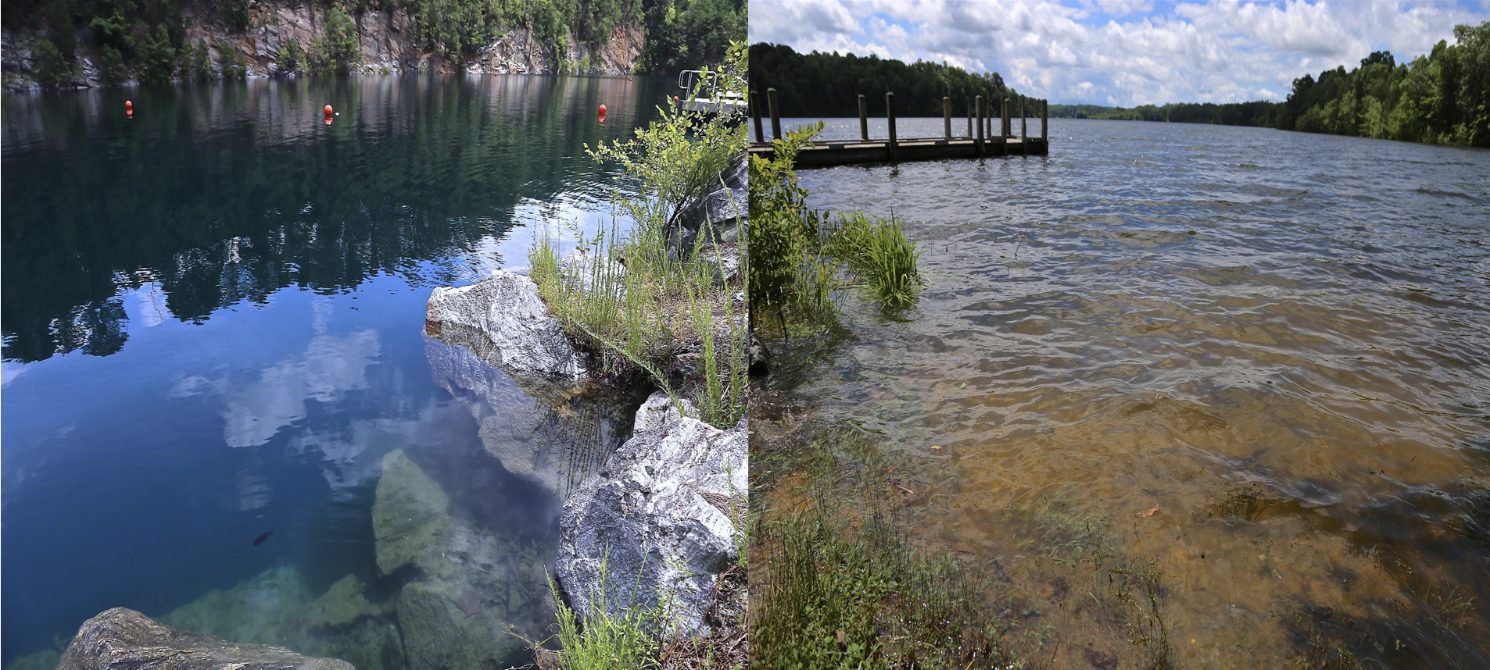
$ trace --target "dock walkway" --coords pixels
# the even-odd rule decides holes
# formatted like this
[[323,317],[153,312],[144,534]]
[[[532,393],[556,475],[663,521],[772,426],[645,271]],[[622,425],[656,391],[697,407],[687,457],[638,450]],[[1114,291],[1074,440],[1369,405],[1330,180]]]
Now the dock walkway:
[[[1039,100],[1040,137],[1027,137],[1027,119],[1022,101],[1019,108],[1020,131],[1018,137],[1013,134],[1013,109],[1008,98],[1002,100],[998,134],[994,135],[993,116],[981,95],[970,101],[967,119],[968,134],[964,137],[952,136],[951,98],[943,97],[944,136],[940,138],[899,138],[895,134],[894,93],[886,93],[888,138],[874,141],[868,137],[867,108],[865,95],[859,95],[861,140],[817,140],[799,149],[795,167],[819,167],[850,164],[969,158],[1048,155],[1048,106],[1045,100]],[[749,154],[774,159],[774,146],[764,137],[762,111],[753,90],[750,95],[755,137],[748,150]],[[772,88],[766,91],[774,139],[782,138],[776,91]],[[975,117],[975,108],[977,133],[973,132]]]

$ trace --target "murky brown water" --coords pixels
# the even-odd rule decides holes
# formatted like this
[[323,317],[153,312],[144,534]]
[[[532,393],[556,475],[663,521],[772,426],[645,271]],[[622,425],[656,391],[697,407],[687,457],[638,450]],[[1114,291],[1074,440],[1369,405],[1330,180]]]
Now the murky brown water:
[[[928,546],[999,563],[1014,585],[1036,594],[1028,606],[1062,644],[1041,662],[1084,668],[1083,644],[1118,645],[1071,600],[1082,596],[1044,558],[1052,549],[1026,532],[1032,510],[1060,508],[1108,519],[1114,540],[1131,556],[1157,560],[1164,577],[1163,610],[1174,660],[1187,667],[1275,667],[1321,658],[1322,649],[1344,648],[1366,667],[1490,667],[1490,287],[1490,152],[1238,128],[1055,119],[1050,157],[803,170],[812,206],[897,214],[926,248],[920,266],[930,285],[906,321],[886,319],[859,299],[845,303],[851,339],[809,372],[775,379],[808,400],[821,421],[857,420],[884,433],[879,447],[903,468],[912,533]],[[1128,668],[1137,661],[1131,650],[1113,649]],[[857,123],[828,134],[856,135]]]

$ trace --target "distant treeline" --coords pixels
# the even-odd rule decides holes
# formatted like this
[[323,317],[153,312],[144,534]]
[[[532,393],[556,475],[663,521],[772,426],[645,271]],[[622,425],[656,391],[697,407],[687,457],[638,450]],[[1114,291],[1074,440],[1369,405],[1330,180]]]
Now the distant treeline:
[[1292,93],[1281,106],[1276,125],[1281,129],[1431,143],[1490,147],[1490,20],[1475,27],[1461,24],[1454,29],[1457,46],[1441,40],[1429,54],[1400,65],[1389,52],[1374,52],[1348,73],[1343,67],[1321,73],[1317,80],[1307,75],[1294,81]]
[[1056,118],[1081,118],[1211,124],[1268,127],[1275,127],[1281,104],[1263,101],[1254,102],[1218,104],[1212,103],[1173,103],[1162,105],[1144,105],[1133,108],[1111,107],[1092,105],[1049,105],[1049,116]]
[[1490,147],[1490,21],[1475,27],[1461,24],[1454,29],[1457,46],[1441,40],[1429,54],[1400,65],[1392,54],[1380,50],[1363,59],[1360,66],[1347,72],[1343,66],[1322,72],[1317,80],[1309,75],[1294,80],[1291,95],[1282,103],[1265,102],[1146,105],[1132,108],[1085,105],[1049,105],[1050,117],[1155,121],[1274,127],[1281,129],[1429,143]]
[[[758,43],[749,47],[751,90],[759,92],[762,106],[767,88],[777,89],[781,116],[787,117],[834,118],[858,116],[858,94],[866,95],[869,116],[885,116],[885,93],[894,92],[897,117],[942,117],[942,97],[951,97],[954,117],[965,118],[971,100],[980,94],[990,101],[1008,97],[1016,110],[1020,96],[996,73],[971,74],[957,67],[921,61],[911,64],[870,55],[866,57],[818,53],[799,54],[788,46]],[[1035,115],[1035,108],[1029,107],[1026,111]],[[991,107],[997,115],[998,106]]]

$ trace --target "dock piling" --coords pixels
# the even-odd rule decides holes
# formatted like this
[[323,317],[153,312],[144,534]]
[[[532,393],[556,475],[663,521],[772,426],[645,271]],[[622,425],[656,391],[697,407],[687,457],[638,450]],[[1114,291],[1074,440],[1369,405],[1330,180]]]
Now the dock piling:
[[974,135],[973,130],[973,101],[969,99],[967,110],[967,135],[969,139],[972,139]]
[[894,98],[893,92],[887,92],[886,95],[889,157],[892,164],[897,163],[897,143],[895,117],[893,102]]
[[861,132],[861,138],[864,142],[869,140],[867,121],[867,97],[863,94],[858,94],[858,103]]
[[1023,97],[1020,102],[1021,126],[1021,146],[1024,157],[1028,157],[1028,153],[1026,111]]
[[1048,100],[1042,99],[1040,104],[1041,108],[1041,139],[1043,143],[1048,143]]
[[950,97],[944,96],[943,101],[944,123],[944,135],[945,139],[950,140],[952,139],[951,123],[951,104]]
[[781,139],[781,131],[776,88],[768,88],[767,93],[769,111],[772,121],[773,139]]
[[985,126],[984,122],[986,114],[984,100],[983,96],[976,96],[975,101],[975,106],[977,110],[977,136],[975,140],[975,155],[980,158],[984,156],[984,130]]
[[750,102],[751,110],[754,122],[754,126],[757,142],[764,144],[765,142],[762,123],[762,113],[759,100],[759,95],[757,91],[750,91]]

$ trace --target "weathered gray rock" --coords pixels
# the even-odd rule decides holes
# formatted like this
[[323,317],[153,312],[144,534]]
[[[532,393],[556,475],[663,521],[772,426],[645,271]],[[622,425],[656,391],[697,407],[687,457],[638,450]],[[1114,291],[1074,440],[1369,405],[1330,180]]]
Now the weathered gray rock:
[[723,242],[733,239],[736,229],[748,222],[748,157],[740,156],[731,162],[721,175],[723,184],[700,198],[683,206],[675,221],[667,231],[670,257],[674,259],[687,259],[693,252],[700,231],[706,223]]
[[[637,414],[636,434],[609,458],[601,472],[584,481],[565,504],[561,518],[561,542],[555,571],[570,603],[585,617],[596,604],[615,618],[633,604],[648,607],[666,606],[675,617],[676,627],[662,632],[685,635],[705,628],[704,615],[715,579],[738,560],[734,517],[743,520],[748,482],[748,444],[745,418],[728,431],[720,431],[691,416],[682,417],[665,396],[656,393]],[[600,584],[602,561],[608,572],[608,583]],[[594,598],[604,589],[603,603]]]
[[748,345],[746,351],[746,359],[748,367],[748,374],[753,377],[768,376],[770,368],[769,364],[770,352],[762,341],[751,331],[749,335]]
[[354,666],[342,660],[306,657],[281,647],[236,644],[215,637],[184,631],[158,623],[138,612],[125,608],[114,608],[97,615],[83,624],[59,662],[57,670],[85,670],[150,668],[164,670],[226,669],[257,670],[352,670]]
[[479,354],[514,374],[527,374],[578,379],[586,375],[585,360],[568,339],[557,319],[551,315],[532,281],[528,277],[498,269],[485,280],[473,285],[459,288],[441,287],[434,290],[427,304],[426,326],[431,334],[449,343],[469,346]]

